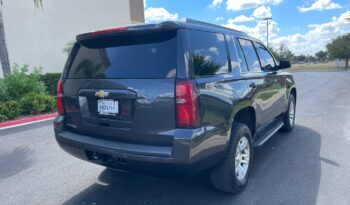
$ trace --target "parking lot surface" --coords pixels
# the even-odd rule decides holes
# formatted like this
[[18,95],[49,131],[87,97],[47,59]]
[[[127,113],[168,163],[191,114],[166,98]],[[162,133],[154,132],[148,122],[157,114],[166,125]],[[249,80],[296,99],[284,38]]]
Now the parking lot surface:
[[103,167],[82,161],[67,154],[59,148],[55,140],[51,121],[44,122],[0,131],[0,204],[142,204],[292,204],[327,204],[350,205],[350,72],[303,72],[294,74],[298,90],[296,126],[292,133],[278,133],[263,146],[255,149],[254,164],[249,183],[245,191],[237,195],[231,195],[219,192],[212,188],[208,178],[205,174],[188,180],[157,178],[138,174],[112,171]]

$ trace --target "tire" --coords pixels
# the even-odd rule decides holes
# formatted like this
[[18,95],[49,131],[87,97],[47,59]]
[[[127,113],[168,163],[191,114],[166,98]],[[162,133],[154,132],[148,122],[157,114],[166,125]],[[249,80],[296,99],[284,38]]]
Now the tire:
[[[246,185],[248,181],[250,171],[253,159],[253,153],[252,138],[250,130],[247,125],[240,123],[234,123],[231,134],[230,143],[227,151],[227,155],[225,159],[216,167],[212,171],[210,175],[212,185],[218,190],[229,193],[234,194],[239,192],[243,190]],[[235,160],[238,154],[239,154],[237,149],[240,142],[243,143],[242,140],[245,141],[245,138],[248,145],[248,151],[244,149],[248,154],[248,162],[242,164],[239,160]],[[236,163],[237,166],[248,165],[245,174],[243,179],[241,174],[239,177],[236,172]],[[242,143],[242,148],[244,145]],[[243,162],[243,157],[241,158]]]
[[[294,95],[291,94],[289,97],[288,108],[285,114],[284,113],[283,122],[284,124],[282,128],[281,127],[281,131],[288,132],[289,132],[293,129],[295,120],[295,116],[296,104]],[[290,113],[292,112],[293,114]]]

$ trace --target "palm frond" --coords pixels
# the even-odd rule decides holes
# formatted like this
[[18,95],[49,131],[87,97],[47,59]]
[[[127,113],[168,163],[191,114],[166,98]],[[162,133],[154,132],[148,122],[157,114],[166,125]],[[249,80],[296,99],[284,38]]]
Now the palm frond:
[[68,41],[70,42],[66,43],[63,49],[63,52],[69,54],[70,54],[71,51],[75,43],[75,41]]
[[42,8],[43,4],[42,5],[42,0],[33,0],[34,2],[35,7],[38,8]]

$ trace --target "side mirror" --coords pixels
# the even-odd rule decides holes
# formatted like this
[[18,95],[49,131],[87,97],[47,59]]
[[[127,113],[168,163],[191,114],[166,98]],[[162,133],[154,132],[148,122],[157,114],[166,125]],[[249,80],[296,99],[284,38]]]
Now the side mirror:
[[291,68],[291,64],[290,61],[283,60],[279,62],[279,66],[277,66],[277,69],[284,69]]

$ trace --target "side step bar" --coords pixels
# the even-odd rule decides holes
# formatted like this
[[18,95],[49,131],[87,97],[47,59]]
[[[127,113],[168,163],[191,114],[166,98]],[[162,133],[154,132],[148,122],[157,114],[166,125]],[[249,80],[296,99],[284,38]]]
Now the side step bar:
[[254,147],[262,146],[265,142],[271,138],[284,124],[283,122],[278,122],[278,123],[272,126],[265,132],[260,135],[255,136],[254,143],[253,142]]

